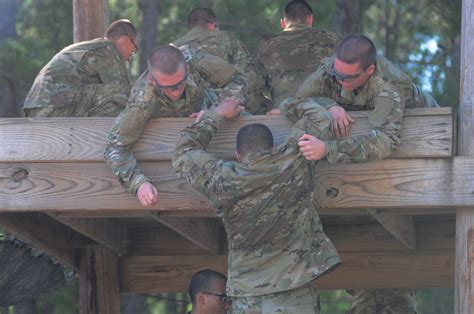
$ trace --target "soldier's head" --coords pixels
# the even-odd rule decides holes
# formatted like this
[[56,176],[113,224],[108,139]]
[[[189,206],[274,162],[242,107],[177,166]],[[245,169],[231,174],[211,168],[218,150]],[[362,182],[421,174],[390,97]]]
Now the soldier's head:
[[188,67],[184,56],[180,50],[175,47],[170,45],[166,45],[157,48],[151,53],[148,59],[148,68],[149,72],[147,78],[150,83],[154,85],[156,93],[166,95],[171,101],[176,102],[182,95],[185,89],[188,77]]
[[266,126],[262,124],[250,124],[243,127],[239,130],[237,137],[236,144],[236,153],[235,153],[237,160],[242,161],[246,159],[250,154],[259,152],[271,154],[274,149],[273,135],[270,129]]
[[313,19],[313,11],[311,6],[304,0],[292,0],[284,7],[283,17],[280,21],[281,28],[284,29],[290,24],[292,23],[305,24],[312,27]]
[[216,271],[208,269],[204,269],[194,274],[189,285],[189,296],[191,300],[193,308],[192,313],[225,314],[231,303],[230,298],[227,297],[226,292],[226,285],[227,279],[225,275]]
[[336,52],[334,62],[331,70],[332,74],[342,86],[343,89],[350,91],[354,90],[365,84],[376,69],[376,62],[377,52],[374,44],[368,37],[361,35],[351,35],[344,38],[336,48]]
[[188,15],[187,22],[188,29],[199,28],[206,29],[211,31],[215,31],[219,29],[217,17],[214,12],[210,9],[205,7],[195,7],[190,11]]
[[105,33],[105,37],[112,41],[115,45],[117,49],[122,56],[125,60],[129,60],[138,51],[137,36],[137,32],[133,24],[129,20],[125,19],[120,19],[110,24]]

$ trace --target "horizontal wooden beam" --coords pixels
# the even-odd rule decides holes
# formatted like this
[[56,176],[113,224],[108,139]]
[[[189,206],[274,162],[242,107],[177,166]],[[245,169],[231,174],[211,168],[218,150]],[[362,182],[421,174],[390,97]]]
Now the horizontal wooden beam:
[[128,250],[126,233],[127,231],[126,226],[111,219],[101,218],[97,219],[87,218],[67,218],[59,217],[54,213],[48,214],[53,218],[96,242],[101,245],[108,248],[118,254],[122,255],[126,255]]
[[[104,144],[114,118],[46,118],[38,119],[14,118],[0,119],[0,162],[24,162],[33,161],[56,162],[77,161],[86,162],[97,162],[103,160]],[[392,158],[434,157],[452,157],[453,125],[451,108],[438,108],[436,109],[406,109],[401,135],[402,139],[400,148],[393,154]],[[157,161],[170,160],[180,131],[194,120],[186,118],[163,118],[151,120],[147,125],[141,139],[134,149],[134,153],[138,160],[145,161]],[[209,148],[211,152],[223,158],[233,158],[236,134],[239,128],[246,124],[258,122],[267,124],[273,131],[276,143],[280,143],[288,133],[291,124],[286,118],[278,116],[249,116],[225,124],[216,135]],[[367,112],[350,112],[357,122],[352,126],[351,137],[366,133],[369,127]]]
[[[447,287],[452,287],[454,282],[454,252],[450,249],[440,251],[390,252],[375,253],[375,252],[340,253],[342,264],[333,272],[315,281],[314,284],[317,289],[363,289],[396,288]],[[122,292],[148,293],[155,293],[177,291],[185,291],[188,287],[192,274],[201,269],[208,268],[226,273],[227,255],[204,255],[182,256],[134,256],[123,258],[121,262],[121,286]]]
[[76,252],[73,245],[75,241],[75,232],[49,217],[41,213],[0,213],[0,228],[12,234],[32,246],[48,254],[57,260],[74,269],[77,267],[76,258]]
[[[326,162],[318,163],[315,180],[317,208],[339,210],[357,209],[372,208],[385,209],[401,208],[409,215],[408,209],[420,211],[426,209],[432,213],[436,208],[444,212],[448,208],[474,206],[474,158],[456,157],[451,159],[428,159],[382,160],[368,163],[350,164],[330,164]],[[150,209],[141,207],[136,197],[125,193],[104,163],[44,163],[14,164],[2,163],[0,167],[0,211],[60,211],[77,210],[88,211],[121,210],[150,211]],[[176,177],[169,162],[141,163],[141,168],[154,180],[160,193],[160,201],[151,211],[175,212],[212,211],[208,201],[183,180]]]

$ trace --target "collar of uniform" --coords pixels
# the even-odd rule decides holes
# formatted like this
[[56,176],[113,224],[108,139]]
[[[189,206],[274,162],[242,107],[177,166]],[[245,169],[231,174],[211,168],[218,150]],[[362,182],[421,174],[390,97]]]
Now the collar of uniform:
[[209,30],[204,28],[196,27],[188,31],[188,34],[187,32],[186,36],[191,35],[195,35],[199,34],[208,33],[211,31]]
[[252,153],[247,156],[242,161],[242,163],[249,165],[255,164],[259,162],[261,160],[272,154],[267,151],[258,151],[253,153]]
[[297,23],[291,23],[286,26],[286,28],[282,31],[294,31],[304,29],[311,28],[311,27],[305,24]]

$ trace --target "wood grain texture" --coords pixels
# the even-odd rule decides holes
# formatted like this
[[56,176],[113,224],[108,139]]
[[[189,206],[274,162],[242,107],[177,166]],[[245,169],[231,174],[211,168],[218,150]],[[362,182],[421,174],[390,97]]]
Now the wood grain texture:
[[36,248],[48,253],[49,255],[73,269],[77,269],[76,258],[76,253],[72,244],[74,239],[74,231],[66,227],[48,216],[41,213],[0,213],[0,226],[3,230],[11,233],[20,239]]
[[395,215],[386,214],[380,213],[373,209],[368,209],[371,215],[383,226],[396,238],[400,241],[408,248],[412,250],[416,249],[416,235],[415,222],[413,216]]
[[[316,289],[362,289],[395,288],[446,287],[452,287],[454,278],[454,251],[440,250],[435,252],[429,251],[403,252],[385,252],[377,253],[371,252],[341,253],[342,265],[331,273],[313,282]],[[185,291],[189,284],[192,274],[200,269],[209,268],[226,273],[226,255],[195,255],[193,256],[152,256],[126,257],[121,260],[121,292],[154,293],[173,291]]]
[[[60,163],[0,164],[0,211],[60,211],[77,210],[86,211],[105,210],[156,211],[175,212],[212,211],[208,201],[183,180],[177,178],[169,163],[165,162],[141,163],[142,168],[154,181],[160,193],[160,203],[151,209],[141,207],[135,197],[123,191],[104,163]],[[320,162],[317,168],[315,197],[318,208],[346,211],[350,209],[379,208],[404,208],[405,213],[410,214],[407,209],[418,209],[419,215],[425,207],[431,213],[438,207],[443,213],[447,208],[474,206],[474,158],[457,157],[452,159],[428,159],[384,160],[367,163],[353,164],[332,164]]]
[[[106,140],[113,118],[49,118],[37,119],[17,118],[15,119],[0,119],[0,134],[5,135],[0,138],[0,162],[16,162],[35,161],[54,162],[77,161],[86,162],[103,161],[103,154]],[[402,139],[400,148],[393,154],[392,158],[429,157],[452,157],[453,128],[451,108],[440,108],[438,109],[411,109],[407,110],[401,135]],[[152,120],[147,124],[142,137],[133,151],[137,159],[143,161],[162,161],[171,159],[175,144],[180,130],[192,122],[192,119],[182,118],[161,118]],[[268,125],[273,132],[277,144],[282,142],[287,134],[291,125],[288,119],[277,116],[250,116],[226,123],[215,136],[209,147],[209,151],[222,158],[234,158],[235,141],[236,135],[240,127],[246,124],[260,122]],[[350,112],[358,121],[352,128],[351,135],[355,136],[366,133],[368,129],[367,112]]]
[[74,34],[74,42],[90,40],[95,38],[104,37],[105,31],[108,24],[109,24],[108,1],[104,0],[73,0],[73,12]]

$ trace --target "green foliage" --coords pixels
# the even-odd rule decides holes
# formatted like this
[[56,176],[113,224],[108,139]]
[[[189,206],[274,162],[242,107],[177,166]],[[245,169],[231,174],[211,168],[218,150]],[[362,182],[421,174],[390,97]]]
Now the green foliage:
[[342,314],[346,314],[351,304],[352,296],[348,294],[345,290],[329,290],[327,291],[320,291],[321,309],[321,313]]

